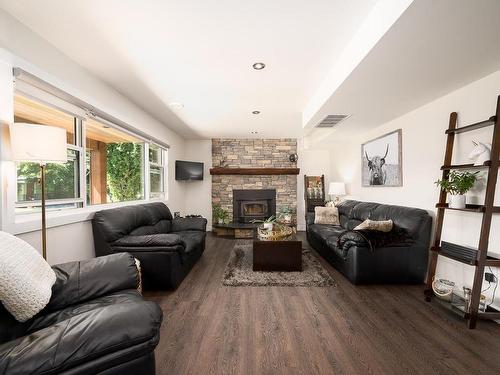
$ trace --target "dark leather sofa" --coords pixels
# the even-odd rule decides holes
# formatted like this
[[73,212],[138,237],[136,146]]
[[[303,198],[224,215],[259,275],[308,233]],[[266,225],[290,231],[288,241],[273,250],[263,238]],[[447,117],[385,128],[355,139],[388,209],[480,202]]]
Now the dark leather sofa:
[[144,301],[136,289],[138,284],[138,274],[134,258],[126,253],[89,260],[62,264],[53,267],[57,277],[49,304],[33,318],[23,323],[16,321],[10,313],[0,304],[0,374],[18,375],[39,374],[155,374],[154,350],[159,340],[159,332],[162,319],[162,311],[156,303]]
[[[432,219],[426,211],[421,209],[350,200],[345,200],[338,205],[340,226],[314,224],[314,213],[306,213],[307,237],[309,244],[339,271],[355,284],[384,283],[393,283],[414,284],[423,282],[427,273],[428,256]],[[388,246],[371,249],[366,241],[358,239],[346,241],[343,248],[339,248],[337,239],[348,230],[352,229],[366,219],[377,220],[385,220],[392,219],[395,227],[404,229],[412,240],[404,243],[393,243]]]
[[205,245],[207,219],[201,218],[173,218],[169,209],[164,203],[153,203],[128,206],[105,210],[95,213],[92,223],[96,256],[101,256],[116,253],[126,252],[130,253],[141,262],[142,277],[144,289],[176,289],[203,253]]

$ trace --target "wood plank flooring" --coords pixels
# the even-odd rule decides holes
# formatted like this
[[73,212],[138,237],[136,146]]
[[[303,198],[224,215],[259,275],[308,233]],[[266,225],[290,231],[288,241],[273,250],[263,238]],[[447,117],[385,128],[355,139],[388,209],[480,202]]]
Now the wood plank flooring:
[[[235,241],[208,234],[205,254],[178,289],[172,292],[148,292],[146,299],[157,301],[164,311],[161,339],[156,351],[157,374],[405,374],[500,374],[500,325],[487,321],[480,321],[476,330],[468,330],[464,322],[437,306],[423,301],[423,286],[354,286],[318,256],[337,282],[337,287],[223,287],[221,281],[223,271]],[[304,245],[308,246],[303,233],[299,233]]]

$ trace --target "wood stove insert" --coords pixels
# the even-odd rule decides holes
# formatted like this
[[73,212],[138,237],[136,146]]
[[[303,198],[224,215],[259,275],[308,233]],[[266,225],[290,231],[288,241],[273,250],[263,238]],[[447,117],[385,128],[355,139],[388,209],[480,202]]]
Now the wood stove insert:
[[259,190],[251,189],[246,190],[233,190],[233,221],[239,223],[249,223],[255,220],[264,220],[276,214],[276,189],[263,189]]

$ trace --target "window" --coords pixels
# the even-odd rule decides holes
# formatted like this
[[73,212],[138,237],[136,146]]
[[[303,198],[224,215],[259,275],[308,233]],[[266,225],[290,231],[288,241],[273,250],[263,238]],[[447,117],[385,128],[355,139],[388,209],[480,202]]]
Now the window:
[[[30,96],[17,92],[14,99],[14,122],[43,124],[65,128],[67,133],[68,162],[64,164],[47,164],[46,171],[47,210],[57,210],[109,203],[142,200],[152,198],[161,198],[165,196],[165,183],[166,151],[158,145],[148,142],[143,138],[121,128],[115,124],[93,117],[85,117],[82,111],[76,115],[46,102],[46,96],[41,100],[34,99]],[[39,211],[41,206],[40,167],[37,163],[17,163],[17,193],[15,207],[16,213],[26,213]]]
[[[17,122],[42,124],[59,127],[66,129],[68,146],[68,161],[64,164],[47,164],[46,171],[46,195],[48,202],[47,209],[75,208],[82,206],[82,200],[80,196],[80,154],[82,150],[78,143],[77,134],[80,127],[79,120],[75,117],[62,111],[22,96],[16,95],[14,102],[14,121]],[[28,162],[18,162],[17,167],[17,188],[16,213],[40,211],[41,203],[40,168],[39,164]]]
[[156,145],[150,143],[149,150],[149,175],[150,193],[150,197],[153,198],[164,197],[164,172],[165,168],[164,165],[165,153],[163,149]]
[[[70,149],[68,152],[68,162],[64,164],[48,164],[46,168],[46,199],[70,199],[79,197],[79,186],[78,182],[79,164],[78,152]],[[39,164],[28,162],[18,163],[17,170],[18,177],[17,184],[17,194],[19,202],[26,202],[41,200],[41,193],[39,180],[40,176],[40,168]]]
[[85,120],[86,140],[86,172],[89,191],[87,195],[87,205],[138,200],[144,199],[144,141],[123,131],[113,128],[109,124],[92,119]]

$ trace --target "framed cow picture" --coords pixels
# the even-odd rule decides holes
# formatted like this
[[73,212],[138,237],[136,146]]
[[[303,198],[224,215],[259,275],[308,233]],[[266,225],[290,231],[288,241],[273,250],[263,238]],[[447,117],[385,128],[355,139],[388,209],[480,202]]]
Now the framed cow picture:
[[402,130],[399,129],[367,142],[361,145],[362,171],[362,186],[367,187],[375,187],[380,186],[391,187],[403,185],[402,176]]

